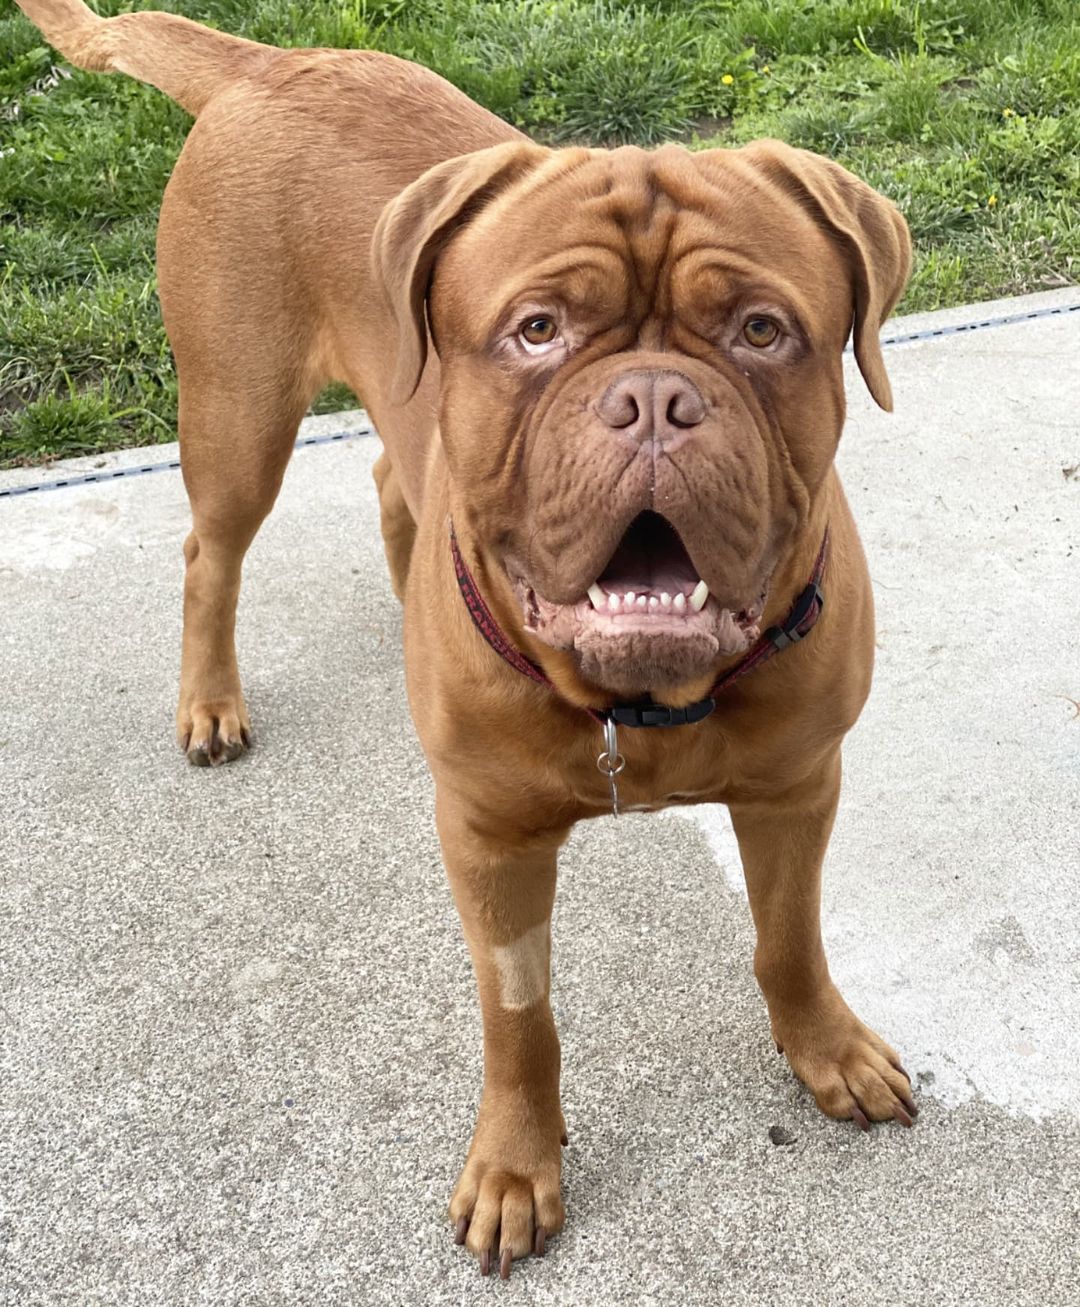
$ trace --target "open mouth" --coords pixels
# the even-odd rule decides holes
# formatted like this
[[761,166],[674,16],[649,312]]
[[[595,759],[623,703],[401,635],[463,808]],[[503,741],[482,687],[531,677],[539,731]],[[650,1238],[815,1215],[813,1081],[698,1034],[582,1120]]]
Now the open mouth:
[[643,512],[633,521],[604,572],[588,589],[588,598],[597,614],[631,619],[646,618],[680,617],[701,612],[709,600],[709,587],[697,575],[692,562],[676,531],[663,517],[653,512]]
[[[529,632],[554,648],[578,650],[593,666],[593,678],[620,688],[641,681],[642,688],[675,683],[704,673],[712,661],[744,652],[758,638],[766,591],[738,610],[720,605],[698,573],[675,528],[660,514],[645,510],[632,521],[606,567],[577,602],[554,605],[521,578],[514,583]],[[604,664],[609,672],[598,676]]]

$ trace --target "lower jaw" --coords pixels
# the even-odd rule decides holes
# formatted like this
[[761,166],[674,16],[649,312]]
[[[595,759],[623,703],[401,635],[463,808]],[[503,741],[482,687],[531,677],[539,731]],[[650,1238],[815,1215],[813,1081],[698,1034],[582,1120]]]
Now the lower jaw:
[[575,653],[581,676],[591,684],[621,698],[639,697],[647,693],[656,698],[677,693],[682,687],[698,685],[712,675],[720,661],[747,652],[759,635],[757,622],[739,623],[728,610],[707,611],[678,620],[626,617],[611,618],[597,614],[583,614],[585,621],[559,622],[530,624],[531,633],[550,647]]
[[676,692],[682,687],[700,682],[709,676],[721,655],[716,640],[704,633],[690,633],[684,636],[652,636],[639,631],[615,637],[585,638],[575,643],[581,675],[589,682],[620,697],[633,698],[648,694],[658,699]]

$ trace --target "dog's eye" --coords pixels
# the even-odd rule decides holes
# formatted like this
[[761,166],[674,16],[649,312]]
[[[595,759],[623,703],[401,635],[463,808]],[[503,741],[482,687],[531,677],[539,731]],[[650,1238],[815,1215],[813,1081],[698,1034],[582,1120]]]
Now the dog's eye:
[[522,340],[526,345],[541,346],[551,343],[557,336],[558,328],[554,319],[543,315],[539,315],[525,321],[519,329],[519,334]]
[[770,318],[762,316],[754,316],[747,320],[743,327],[743,334],[746,341],[756,348],[764,348],[772,344],[777,338],[780,333],[780,329],[776,322]]

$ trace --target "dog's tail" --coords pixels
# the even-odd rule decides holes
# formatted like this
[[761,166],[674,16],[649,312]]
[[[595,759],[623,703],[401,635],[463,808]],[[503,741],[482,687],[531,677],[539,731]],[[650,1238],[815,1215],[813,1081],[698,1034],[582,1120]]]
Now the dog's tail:
[[253,72],[278,53],[275,48],[221,33],[177,15],[154,11],[127,13],[108,18],[99,17],[80,0],[15,0],[29,19],[37,25],[47,40],[76,65],[89,70],[122,72],[158,88],[192,114],[197,114],[218,89]]

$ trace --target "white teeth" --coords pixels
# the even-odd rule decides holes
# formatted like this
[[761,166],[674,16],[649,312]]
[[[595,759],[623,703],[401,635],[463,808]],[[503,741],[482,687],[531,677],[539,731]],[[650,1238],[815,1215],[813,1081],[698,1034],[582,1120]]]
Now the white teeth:
[[700,612],[708,599],[709,591],[705,581],[699,581],[689,597],[682,593],[671,594],[667,592],[657,594],[628,591],[621,596],[616,593],[605,593],[598,583],[591,584],[587,593],[593,608],[600,612],[612,615],[631,612],[650,613],[665,611],[685,614],[688,609]]

